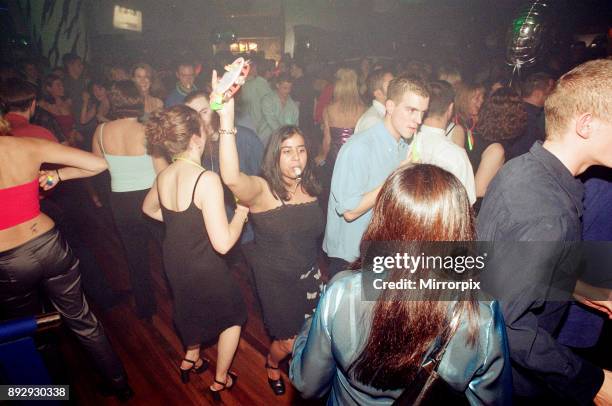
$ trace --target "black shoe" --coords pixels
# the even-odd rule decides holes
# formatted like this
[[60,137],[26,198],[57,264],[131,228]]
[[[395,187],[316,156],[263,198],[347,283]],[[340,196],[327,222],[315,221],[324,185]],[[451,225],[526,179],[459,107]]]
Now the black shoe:
[[212,386],[208,388],[208,392],[210,393],[212,397],[215,402],[221,402],[220,392],[227,390],[227,391],[231,391],[236,384],[238,377],[234,372],[228,372],[228,374],[232,380],[231,385],[227,386],[227,377],[225,382],[221,382],[215,379],[214,378],[214,382],[220,385],[222,385],[222,389],[216,390],[212,389]]
[[[198,360],[194,361],[186,359],[182,360],[192,364],[192,367],[186,370],[179,367],[181,379],[182,383],[187,384],[189,381],[190,373],[195,373],[200,374],[207,370],[210,364],[209,360],[205,358],[199,358]],[[197,362],[201,359],[203,363],[198,367],[196,367]]]
[[[275,395],[278,396],[285,394],[285,384],[281,376],[278,380],[274,380],[268,377],[268,383]],[[277,370],[280,368],[276,367],[274,367],[270,366],[266,361],[265,368],[268,369],[272,369]]]

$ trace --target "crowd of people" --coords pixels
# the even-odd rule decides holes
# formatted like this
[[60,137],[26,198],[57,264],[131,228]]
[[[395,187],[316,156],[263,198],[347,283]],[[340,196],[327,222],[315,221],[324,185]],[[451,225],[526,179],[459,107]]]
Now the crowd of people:
[[[552,250],[538,259],[509,250],[500,254],[493,285],[505,285],[487,301],[468,293],[452,301],[426,296],[416,300],[408,290],[384,290],[370,301],[361,299],[368,271],[362,261],[370,242],[579,241],[612,239],[612,168],[612,59],[592,60],[562,72],[533,71],[520,78],[477,77],[455,66],[414,61],[389,64],[364,57],[355,69],[348,63],[316,69],[297,60],[284,59],[275,65],[258,54],[249,55],[250,71],[240,91],[215,111],[210,100],[230,56],[222,55],[206,68],[192,60],[178,61],[170,87],[148,63],[89,68],[77,54],[65,54],[62,67],[44,74],[34,61],[26,60],[0,71],[0,320],[35,314],[42,309],[39,294],[45,295],[88,351],[106,384],[121,401],[134,396],[125,372],[89,302],[102,312],[116,305],[124,293],[113,291],[87,245],[79,235],[95,226],[95,210],[109,207],[127,264],[135,315],[146,323],[157,313],[148,245],[161,247],[164,271],[174,299],[174,325],[186,352],[176,367],[183,383],[206,370],[212,362],[200,355],[203,343],[218,342],[216,366],[208,393],[217,401],[237,384],[239,373],[231,368],[247,313],[241,288],[228,270],[238,259],[252,274],[270,344],[265,363],[268,385],[278,397],[287,391],[279,366],[289,356],[291,382],[305,398],[328,396],[328,405],[411,403],[423,397],[447,395],[480,405],[559,401],[581,404],[612,404],[612,373],[579,351],[596,345],[607,318],[612,318],[612,287],[576,279],[574,297],[563,301],[543,300],[522,274],[538,267],[570,266],[567,258]],[[425,390],[424,363],[433,358],[446,389]],[[389,278],[400,281],[408,270],[396,270]]]

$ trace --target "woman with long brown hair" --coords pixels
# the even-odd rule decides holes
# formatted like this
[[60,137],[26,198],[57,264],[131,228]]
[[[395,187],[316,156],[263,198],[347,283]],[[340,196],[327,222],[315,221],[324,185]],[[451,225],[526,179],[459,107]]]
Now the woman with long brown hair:
[[[358,404],[391,405],[415,379],[423,362],[432,350],[447,342],[437,372],[452,389],[465,395],[471,404],[507,404],[511,393],[511,380],[504,323],[497,301],[477,302],[472,291],[463,295],[446,297],[442,291],[409,289],[371,289],[372,271],[344,271],[336,276],[321,299],[311,323],[306,324],[295,342],[290,372],[293,384],[306,398],[322,396],[331,388],[328,405]],[[362,240],[364,255],[366,245],[392,241],[418,255],[433,246],[436,253],[456,248],[451,241],[468,242],[474,239],[474,222],[467,194],[461,183],[451,173],[432,165],[412,165],[397,169],[385,182],[374,206],[372,220]],[[412,270],[399,268],[389,273],[388,281],[399,282],[410,276]],[[433,271],[420,266],[418,276],[432,275]],[[457,266],[446,272],[460,272]]]
[[478,115],[484,101],[485,95],[485,89],[483,85],[466,82],[461,82],[455,85],[456,92],[455,105],[455,116],[453,121],[447,129],[447,135],[458,145],[468,151],[473,150],[473,135],[474,129],[478,121]]

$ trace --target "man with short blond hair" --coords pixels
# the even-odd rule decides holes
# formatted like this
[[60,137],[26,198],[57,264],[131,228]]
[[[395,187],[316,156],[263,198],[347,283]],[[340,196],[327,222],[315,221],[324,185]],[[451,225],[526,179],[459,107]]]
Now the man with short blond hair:
[[[561,77],[545,103],[546,137],[544,143],[536,142],[527,153],[509,162],[500,170],[487,189],[477,222],[478,239],[484,241],[518,242],[529,241],[529,247],[543,247],[533,255],[528,255],[515,244],[500,252],[496,267],[491,271],[495,280],[491,286],[503,286],[503,291],[493,292],[500,301],[506,325],[513,371],[514,394],[517,405],[534,401],[543,404],[554,402],[571,402],[575,404],[612,404],[612,373],[592,364],[572,351],[573,343],[562,340],[560,332],[564,329],[571,302],[557,298],[542,297],[541,286],[531,283],[534,279],[540,281],[554,281],[553,276],[563,273],[563,281],[571,280],[574,268],[573,258],[561,249],[569,242],[581,240],[584,187],[575,177],[594,165],[612,167],[612,60],[596,60],[582,64]],[[573,295],[584,304],[612,316],[612,301],[593,301],[582,289],[585,284],[578,280]],[[549,285],[545,295],[560,291]],[[570,284],[567,295],[571,294],[574,284]]]

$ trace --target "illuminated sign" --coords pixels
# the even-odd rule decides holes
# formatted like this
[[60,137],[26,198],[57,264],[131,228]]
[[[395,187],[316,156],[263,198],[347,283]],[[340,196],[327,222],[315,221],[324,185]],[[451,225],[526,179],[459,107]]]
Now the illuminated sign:
[[115,4],[114,10],[113,21],[113,27],[120,29],[142,32],[142,13],[140,10],[136,10],[116,5]]
[[255,42],[253,42],[245,40],[240,40],[240,41],[230,44],[230,51],[234,53],[241,53],[253,51],[257,51],[258,49],[258,44]]

